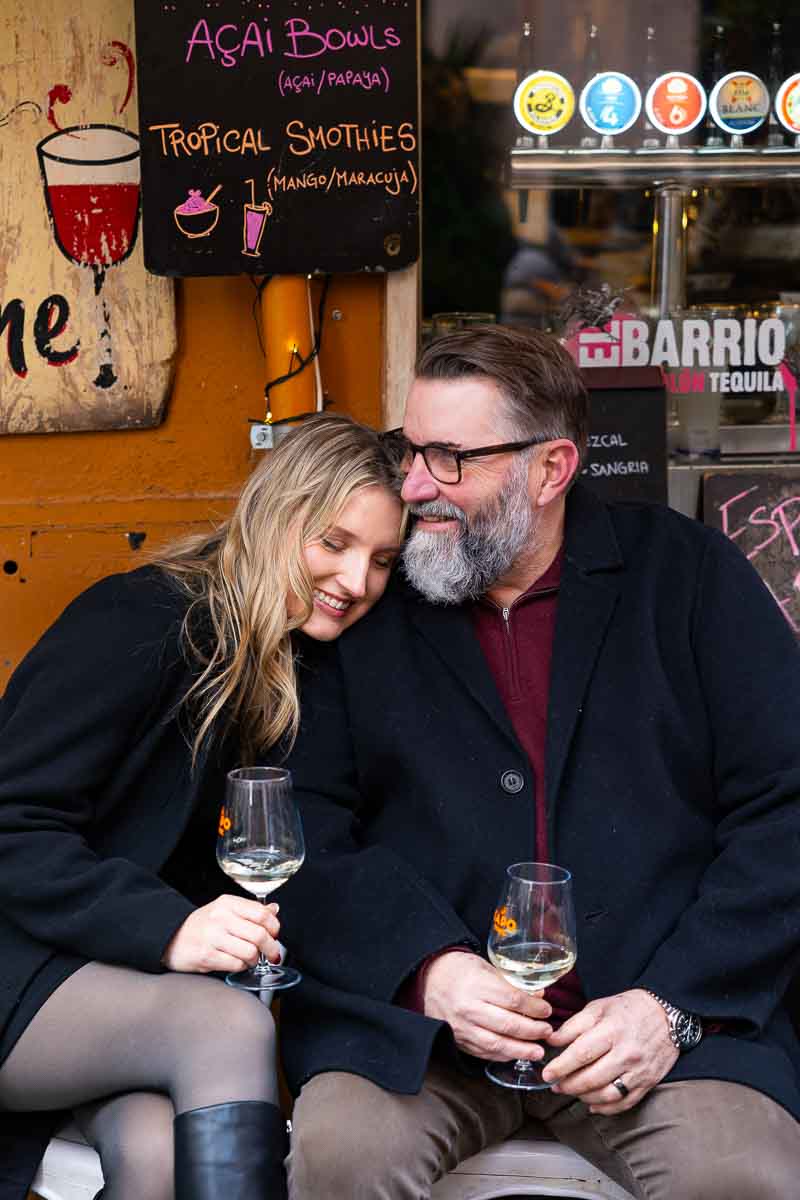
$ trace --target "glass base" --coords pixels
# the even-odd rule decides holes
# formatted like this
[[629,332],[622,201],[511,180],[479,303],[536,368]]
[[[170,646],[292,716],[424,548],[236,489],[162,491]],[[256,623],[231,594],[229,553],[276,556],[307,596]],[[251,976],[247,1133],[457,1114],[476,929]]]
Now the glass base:
[[544,1058],[534,1062],[523,1060],[503,1062],[490,1062],[485,1069],[486,1076],[495,1083],[503,1087],[521,1090],[549,1090],[552,1085],[542,1079],[541,1070],[557,1055],[553,1049],[546,1048]]
[[301,981],[302,977],[301,973],[294,968],[282,966],[267,969],[255,967],[243,971],[230,973],[225,978],[225,983],[232,987],[255,992],[268,992],[293,987]]

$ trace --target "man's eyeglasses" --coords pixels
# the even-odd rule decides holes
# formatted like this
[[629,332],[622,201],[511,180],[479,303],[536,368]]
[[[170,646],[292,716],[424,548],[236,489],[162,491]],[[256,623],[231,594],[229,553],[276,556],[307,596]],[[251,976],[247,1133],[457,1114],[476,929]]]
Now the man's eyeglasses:
[[519,451],[553,439],[545,436],[538,436],[530,439],[463,450],[453,449],[438,443],[418,445],[410,441],[405,435],[401,427],[381,434],[382,444],[396,466],[405,474],[410,471],[416,454],[421,454],[430,475],[439,482],[449,484],[461,483],[462,476],[462,462],[492,455]]

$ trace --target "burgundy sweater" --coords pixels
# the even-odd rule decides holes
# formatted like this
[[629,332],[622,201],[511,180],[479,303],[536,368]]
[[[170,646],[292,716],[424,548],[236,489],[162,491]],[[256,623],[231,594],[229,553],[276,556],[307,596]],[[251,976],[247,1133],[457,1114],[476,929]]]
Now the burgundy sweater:
[[[552,650],[559,588],[563,559],[562,548],[544,574],[506,610],[484,598],[473,605],[471,615],[475,632],[519,742],[530,763],[535,811],[535,845],[530,848],[530,859],[542,862],[551,861],[547,839],[544,780],[546,724]],[[574,970],[547,989],[547,999],[553,1010],[551,1022],[555,1028],[585,1005],[585,999],[577,974]],[[406,1007],[422,1012],[422,994],[425,971],[438,954],[426,960],[398,992],[396,1001]]]
[[[550,671],[557,605],[563,558],[562,548],[544,574],[506,610],[483,598],[472,607],[472,621],[481,647],[519,742],[530,763],[535,811],[535,845],[530,848],[531,859],[541,862],[552,862],[547,840],[544,780],[545,770],[545,747]],[[552,1022],[555,1028],[585,1005],[585,1000],[577,974],[575,969],[549,988],[546,997],[553,1010]]]

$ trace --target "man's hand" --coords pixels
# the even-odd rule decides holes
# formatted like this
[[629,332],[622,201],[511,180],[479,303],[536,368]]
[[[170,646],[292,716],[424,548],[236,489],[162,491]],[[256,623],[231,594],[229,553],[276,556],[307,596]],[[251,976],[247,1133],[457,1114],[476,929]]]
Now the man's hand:
[[546,1020],[553,1011],[540,992],[526,993],[508,984],[489,963],[471,952],[453,950],[437,956],[426,970],[423,987],[424,1015],[448,1022],[458,1045],[465,1052],[487,1060],[509,1061],[518,1058],[536,1061],[545,1052],[539,1043],[553,1032]]
[[[556,1085],[557,1092],[578,1097],[595,1113],[613,1115],[630,1109],[664,1078],[678,1057],[678,1051],[670,1040],[667,1016],[657,1001],[644,990],[635,989],[589,1003],[579,1012],[565,1022],[548,1040],[549,1045],[562,1052],[543,1069],[543,1078]],[[629,1092],[624,1098],[612,1082],[620,1078]]]
[[225,893],[208,904],[194,911],[181,925],[167,946],[162,958],[164,965],[172,971],[191,973],[208,973],[216,971],[238,971],[255,964],[261,951],[272,962],[280,962],[280,947],[276,940],[280,928],[277,916],[278,905],[273,903],[265,906],[258,902]]

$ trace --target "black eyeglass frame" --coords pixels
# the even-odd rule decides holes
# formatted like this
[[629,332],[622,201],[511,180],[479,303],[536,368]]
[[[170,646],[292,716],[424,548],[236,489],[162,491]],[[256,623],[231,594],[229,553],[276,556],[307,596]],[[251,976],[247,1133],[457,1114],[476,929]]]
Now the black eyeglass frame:
[[[530,439],[463,450],[459,450],[437,442],[419,445],[412,442],[405,436],[402,426],[380,434],[382,440],[401,439],[405,449],[412,451],[414,456],[421,454],[426,467],[431,476],[439,482],[451,485],[461,484],[462,478],[462,461],[503,453],[515,452],[553,440],[548,436],[537,436]],[[457,479],[441,479],[430,466],[426,452],[430,449],[436,449],[452,455],[456,463]]]

